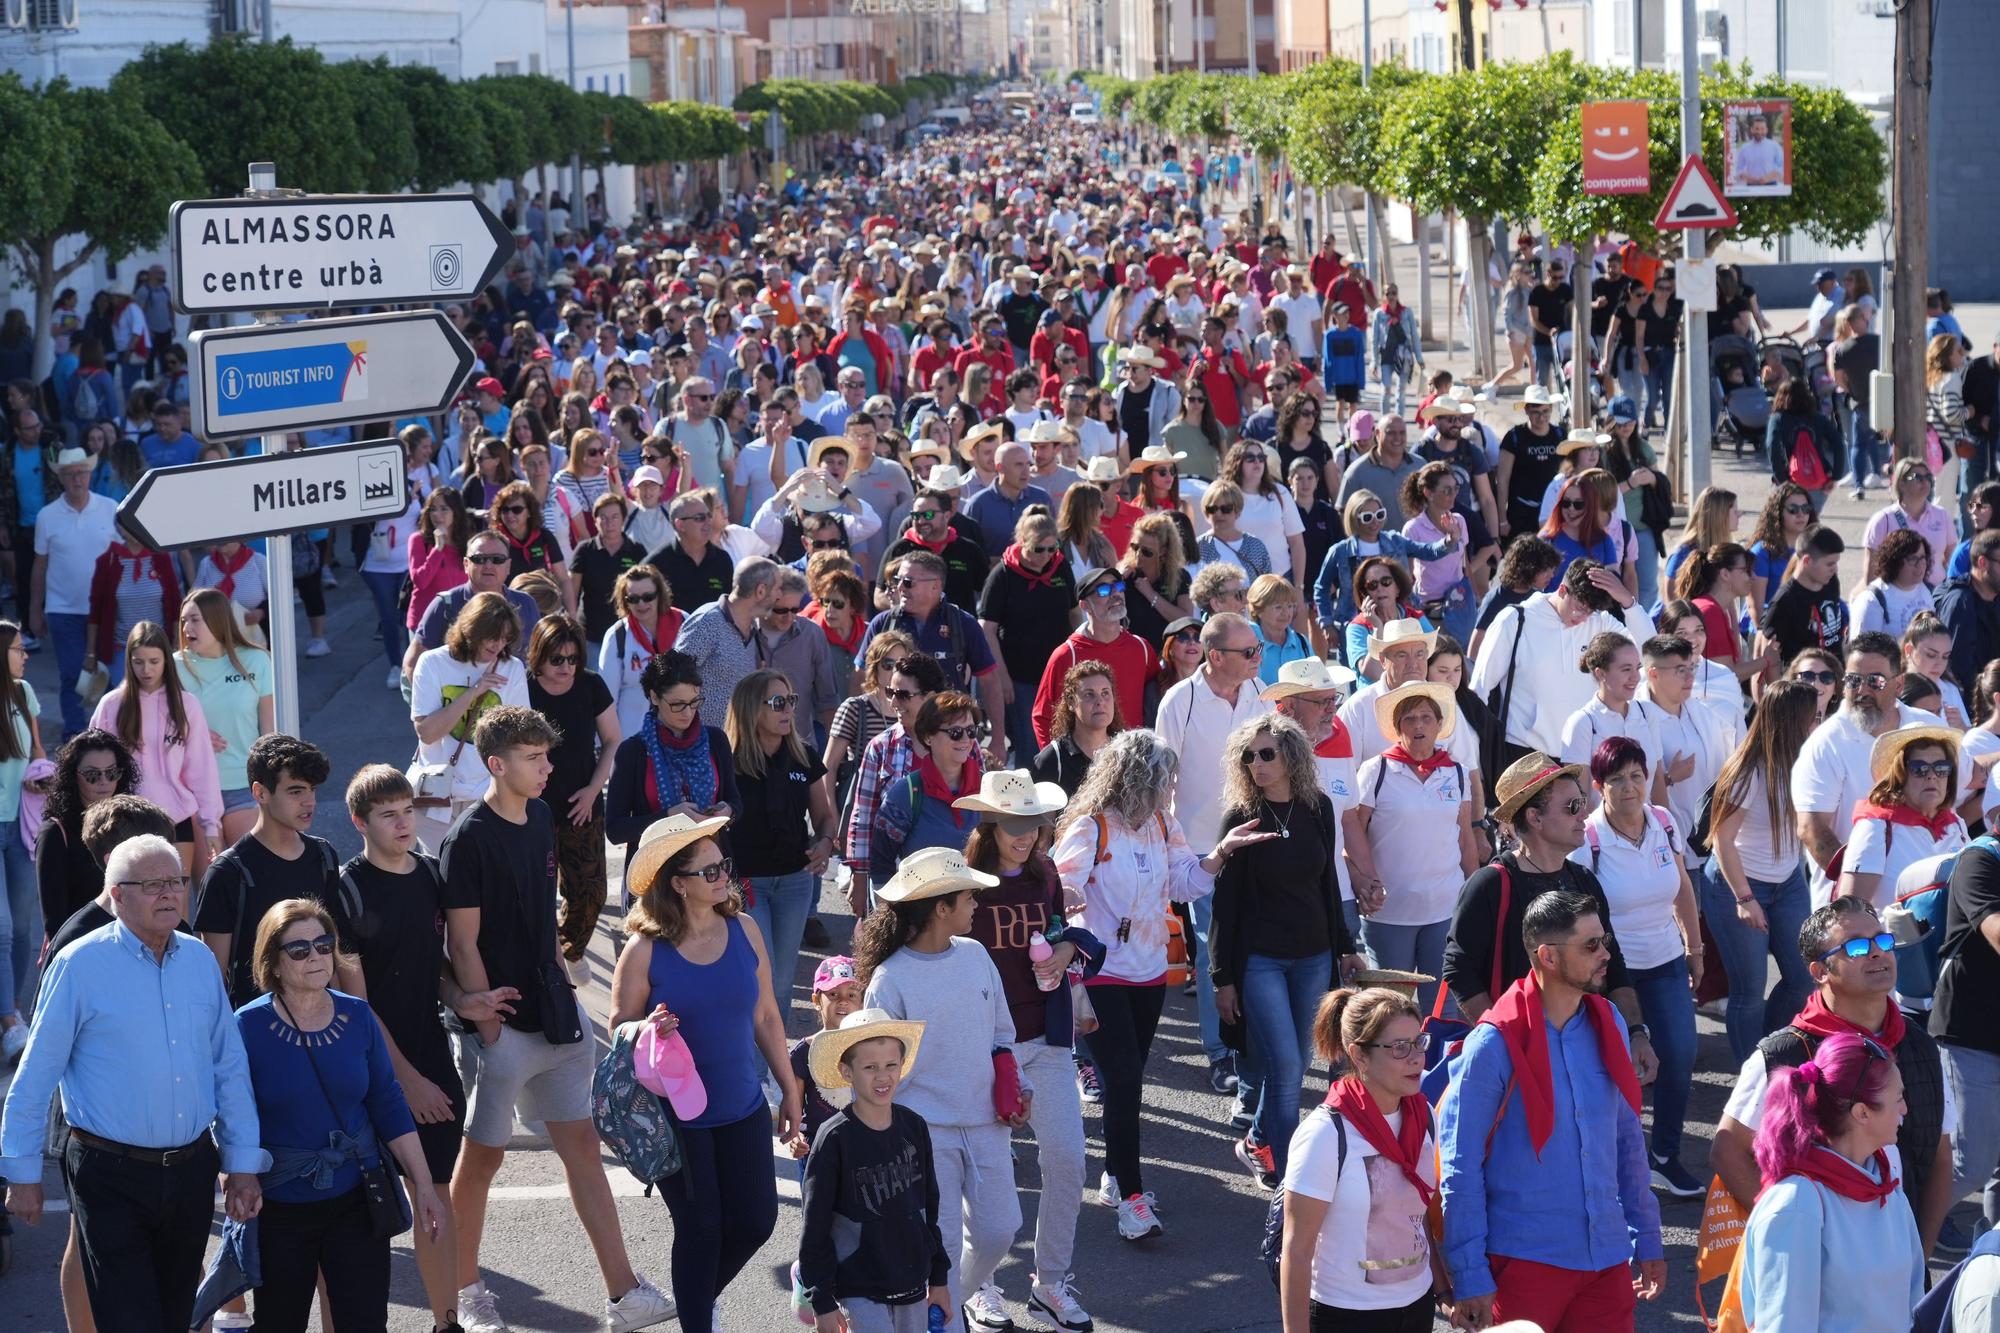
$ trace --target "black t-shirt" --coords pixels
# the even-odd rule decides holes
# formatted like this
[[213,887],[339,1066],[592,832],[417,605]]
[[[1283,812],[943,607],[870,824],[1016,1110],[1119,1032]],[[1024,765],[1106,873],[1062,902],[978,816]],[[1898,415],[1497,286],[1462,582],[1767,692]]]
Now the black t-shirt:
[[[946,566],[944,585],[946,601],[955,606],[968,609],[976,607],[988,573],[989,561],[979,541],[966,531],[973,526],[966,515],[953,515],[951,535],[939,553]],[[906,554],[921,549],[929,549],[906,532],[886,549],[882,562],[884,566]]]
[[807,1159],[799,1263],[808,1298],[817,1313],[832,1313],[839,1299],[861,1297],[882,1304],[911,1304],[922,1300],[927,1287],[945,1284],[951,1263],[937,1225],[939,1190],[928,1126],[919,1114],[896,1104],[889,1129],[876,1132],[844,1110],[822,1125]]
[[[1593,337],[1602,338],[1607,334],[1613,313],[1622,304],[1633,280],[1623,275],[1616,278],[1598,277],[1593,279],[1590,288],[1592,307],[1590,315],[1590,326]],[[1601,299],[1606,299],[1606,303],[1601,307],[1596,303]]]
[[[1462,1000],[1487,992],[1489,1000],[1499,998],[1490,992],[1495,947],[1501,948],[1500,985],[1503,989],[1528,974],[1529,960],[1521,929],[1528,904],[1547,891],[1561,889],[1583,893],[1596,901],[1608,932],[1612,918],[1599,881],[1589,869],[1566,860],[1554,875],[1525,870],[1511,851],[1476,871],[1464,884],[1450,927],[1444,959],[1444,979],[1454,996]],[[1604,988],[1606,993],[1631,985],[1616,933],[1606,933],[1611,955]],[[1503,872],[1507,880],[1507,908],[1504,922],[1498,920]]]
[[[212,862],[203,880],[191,919],[197,932],[232,935],[228,984],[232,1006],[239,1008],[262,993],[251,978],[250,963],[259,924],[271,906],[293,897],[312,897],[330,905],[338,895],[338,861],[329,843],[311,835],[302,835],[305,847],[296,861],[282,858],[249,833]],[[251,882],[246,890],[244,868]]]
[[1684,303],[1679,297],[1669,299],[1664,312],[1659,311],[1651,299],[1643,303],[1640,310],[1641,341],[1649,352],[1674,346],[1682,322]]
[[1880,368],[1880,335],[1871,333],[1835,342],[1832,349],[1832,360],[1834,369],[1845,374],[1848,384],[1848,396],[1857,408],[1866,408],[1870,401],[1870,374]]
[[732,848],[738,873],[748,878],[790,874],[805,868],[810,837],[806,826],[811,785],[825,776],[824,763],[808,744],[804,762],[794,757],[789,746],[781,746],[776,755],[767,757],[762,778],[737,773],[737,788],[743,803],[742,826],[756,831],[756,836],[737,839]]
[[580,578],[579,610],[590,642],[597,643],[617,618],[612,596],[618,576],[639,563],[643,553],[635,542],[626,539],[615,554],[607,551],[596,536],[577,544],[568,568]]
[[552,770],[542,798],[552,811],[567,819],[570,798],[587,783],[598,761],[597,717],[614,704],[612,692],[595,671],[580,667],[571,688],[561,696],[548,693],[534,676],[528,679],[529,705],[558,729],[561,739],[549,752]]
[[1531,309],[1539,319],[1542,326],[1553,332],[1545,333],[1538,329],[1533,334],[1534,345],[1546,347],[1552,346],[1552,335],[1570,328],[1573,291],[1569,283],[1563,282],[1552,288],[1539,282],[1530,290],[1527,300]]
[[483,800],[468,807],[445,836],[439,857],[445,885],[442,901],[446,910],[476,908],[481,912],[477,949],[487,973],[487,987],[512,986],[522,992],[505,1024],[521,1031],[539,1033],[543,1027],[539,980],[541,966],[555,958],[556,867],[552,816],[549,807],[539,800],[527,801],[525,823],[516,824],[499,814]]
[[[1131,577],[1127,574],[1127,629],[1157,651],[1162,646],[1167,619],[1131,585]],[[1175,587],[1156,587],[1155,591],[1164,602],[1174,603],[1187,595],[1191,586],[1191,579],[1183,569]]]
[[1750,310],[1749,300],[1740,295],[1725,301],[1718,298],[1717,308],[1707,314],[1708,335],[1712,339],[1724,336],[1740,336],[1736,327],[1739,317]]
[[443,880],[434,861],[418,852],[410,872],[398,875],[381,869],[361,855],[353,858],[342,868],[359,899],[357,912],[348,892],[339,893],[331,908],[343,949],[359,958],[367,986],[369,1003],[405,1057],[421,1073],[459,1101],[458,1079],[444,1026],[440,1020],[438,981],[444,956],[444,919],[439,897]]
[[649,553],[644,561],[661,572],[668,582],[673,606],[691,614],[695,609],[719,599],[728,592],[733,576],[733,559],[721,547],[710,545],[698,564],[676,542],[669,542]]
[[1321,481],[1323,490],[1326,465],[1332,461],[1332,450],[1315,431],[1302,446],[1272,441],[1267,447],[1276,450],[1278,461],[1273,471],[1274,478],[1283,483],[1289,479],[1291,466],[1295,460],[1302,457],[1310,459]]
[[992,566],[977,602],[977,616],[1000,627],[1001,656],[1011,680],[1039,682],[1045,666],[1070,633],[1070,615],[1078,602],[1073,575],[1067,561],[1058,555],[1059,563],[1046,582],[1033,582],[1001,563]]
[[[76,910],[51,936],[47,956],[52,959],[70,944],[116,919],[114,914],[93,900]],[[185,932],[189,927],[184,923],[178,928]]]
[[1142,391],[1127,385],[1118,410],[1120,430],[1128,442],[1131,457],[1136,458],[1152,443],[1149,407],[1157,381],[1153,381]]
[[1559,470],[1561,461],[1556,452],[1564,437],[1560,431],[1553,428],[1537,436],[1525,422],[1509,430],[1502,440],[1501,452],[1515,459],[1508,485],[1509,508],[1516,512],[1512,522],[1516,529],[1522,528],[1520,516],[1526,514],[1538,519],[1542,497]]
[[1496,580],[1490,585],[1488,593],[1479,610],[1474,629],[1487,629],[1503,611],[1510,607],[1519,605],[1533,595],[1533,589],[1517,591]]
[[2000,908],[2000,859],[1976,847],[1959,854],[1949,883],[1943,953],[1948,957],[1935,988],[1929,1031],[1940,1043],[2000,1054],[2000,1027],[1991,1018],[2000,1008],[2000,957],[1978,930],[1985,919]]
[[1788,664],[1798,653],[1810,647],[1823,648],[1842,658],[1849,625],[1849,611],[1841,595],[1839,581],[1836,577],[1821,590],[1807,589],[1793,580],[1785,580],[1765,610],[1762,625],[1763,632],[1777,645],[1781,661]]

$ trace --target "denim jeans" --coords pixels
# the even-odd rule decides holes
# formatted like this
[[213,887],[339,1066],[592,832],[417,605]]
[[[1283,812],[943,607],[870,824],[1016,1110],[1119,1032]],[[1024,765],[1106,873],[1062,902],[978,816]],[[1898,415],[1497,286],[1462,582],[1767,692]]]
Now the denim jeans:
[[1313,1022],[1319,1001],[1331,987],[1334,960],[1330,951],[1297,959],[1280,959],[1252,953],[1246,961],[1238,993],[1251,1046],[1257,1055],[1261,1079],[1260,1097],[1255,1108],[1257,1138],[1272,1148],[1278,1175],[1284,1175],[1291,1137],[1297,1128],[1304,1072],[1313,1050]]
[[781,1019],[788,1020],[805,922],[816,900],[818,878],[808,871],[803,870],[789,874],[749,879],[755,901],[748,911],[763,932],[770,961],[774,997],[777,1001]]
[[1643,410],[1643,422],[1646,430],[1665,425],[1671,402],[1676,351],[1671,347],[1647,349],[1648,371],[1645,378],[1646,400]]
[[85,656],[85,636],[88,614],[50,613],[46,618],[56,657],[59,686],[58,695],[63,721],[63,735],[65,740],[86,729],[89,715],[74,687]]
[[1866,481],[1879,480],[1878,472],[1883,460],[1883,452],[1880,438],[1869,423],[1865,409],[1855,409],[1847,413],[1849,429],[1850,484],[1859,489]]
[[1536,341],[1531,344],[1532,374],[1533,383],[1544,388],[1554,389],[1557,377],[1557,355],[1552,343],[1546,344]]
[[1656,967],[1628,972],[1660,1065],[1652,1089],[1654,1109],[1651,1142],[1653,1157],[1663,1160],[1677,1160],[1680,1151],[1683,1127],[1691,1091],[1691,1079],[1696,1050],[1695,1008],[1686,955]]
[[19,834],[19,817],[0,822],[0,867],[4,867],[5,883],[0,890],[0,1016],[18,1013],[30,1007],[37,977],[36,962],[45,936],[35,866]]
[[374,599],[381,631],[384,651],[391,666],[400,666],[407,643],[407,629],[403,614],[396,605],[405,574],[398,571],[381,571],[361,570],[361,576]]
[[1660,604],[1659,574],[1660,570],[1660,556],[1653,532],[1643,529],[1635,532],[1637,588],[1637,603],[1642,608],[1650,608]]
[[1209,972],[1208,944],[1212,919],[1212,898],[1206,895],[1194,900],[1190,905],[1195,931],[1195,938],[1189,951],[1197,985],[1196,998],[1201,1041],[1208,1061],[1213,1064],[1229,1058],[1232,1052],[1221,1037],[1219,1019],[1215,1005],[1214,985]]
[[[1264,1073],[1262,1060],[1253,1039],[1249,1050],[1242,1053],[1237,1062],[1239,1084],[1236,1094],[1236,1104],[1239,1114],[1248,1114],[1254,1119],[1247,1136],[1254,1144],[1264,1144],[1260,1128],[1254,1121],[1262,1091]],[[1349,938],[1353,940],[1358,952],[1362,947],[1362,920],[1355,899],[1342,899],[1341,907]],[[1314,1053],[1308,1048],[1305,1064],[1310,1066]],[[1329,979],[1329,989],[1334,983]]]
[[1944,1065],[1958,1109],[1958,1125],[1953,1137],[1954,1200],[1961,1199],[1974,1184],[1982,1185],[1984,1215],[1990,1224],[2000,1224],[2000,1143],[2000,1055],[1961,1046],[1939,1043]]
[[[1733,897],[1712,859],[1695,878],[1698,901],[1720,954],[1719,961],[1729,976],[1726,1028],[1733,1057],[1740,1065],[1763,1037],[1794,1018],[1812,991],[1812,982],[1797,946],[1799,931],[1811,908],[1803,864],[1781,883],[1749,879],[1751,894],[1764,911],[1769,931],[1759,932],[1739,921]],[[1765,999],[1766,957],[1776,959],[1781,979]]]
[[1010,763],[1014,768],[1026,768],[1041,748],[1035,741],[1032,723],[1033,704],[1039,687],[1039,681],[1012,680],[1015,700],[1005,708],[1005,730],[1011,750]]
[[[1404,412],[1406,397],[1407,376],[1393,367],[1382,367],[1380,371],[1380,401],[1379,412],[1385,416],[1393,411],[1398,416]],[[1393,394],[1393,408],[1390,402]]]
[[1422,1013],[1430,1013],[1443,970],[1444,955],[1451,922],[1447,919],[1423,925],[1391,925],[1370,918],[1364,921],[1362,931],[1367,951],[1377,968],[1413,971],[1435,978],[1419,987],[1418,1003]]

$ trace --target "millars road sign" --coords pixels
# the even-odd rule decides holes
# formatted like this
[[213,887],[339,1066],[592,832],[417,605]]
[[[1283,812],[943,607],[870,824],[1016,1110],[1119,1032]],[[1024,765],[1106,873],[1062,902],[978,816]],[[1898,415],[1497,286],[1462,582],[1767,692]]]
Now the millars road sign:
[[395,517],[407,509],[407,482],[402,445],[393,438],[149,470],[119,506],[117,519],[149,548],[169,549]]
[[471,193],[421,196],[334,195],[181,201],[171,206],[169,231],[174,307],[185,313],[308,309],[461,299],[475,295],[496,277],[514,248],[513,237],[486,205]]
[[475,363],[474,351],[439,311],[425,311],[199,331],[190,335],[192,428],[201,439],[221,440],[441,411],[455,398]]

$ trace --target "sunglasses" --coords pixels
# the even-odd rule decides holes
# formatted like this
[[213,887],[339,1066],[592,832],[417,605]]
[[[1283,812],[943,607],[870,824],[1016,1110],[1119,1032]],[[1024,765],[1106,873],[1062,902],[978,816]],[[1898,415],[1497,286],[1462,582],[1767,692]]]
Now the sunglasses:
[[1850,939],[1820,955],[1820,961],[1825,962],[1840,954],[1853,960],[1866,957],[1872,949],[1878,949],[1885,953],[1892,953],[1895,946],[1894,934],[1884,931],[1877,934]]
[[1886,687],[1889,677],[1882,672],[1864,674],[1848,673],[1842,677],[1842,684],[1849,689],[1865,687],[1871,690],[1880,690]]
[[285,957],[296,962],[304,961],[316,953],[322,956],[331,956],[335,950],[335,937],[330,933],[323,933],[310,940],[295,940],[283,942],[280,947]]
[[919,690],[914,690],[892,687],[885,691],[886,696],[896,702],[908,702],[927,697],[927,692]]
[[78,779],[82,782],[91,784],[114,781],[123,776],[118,768],[80,768],[77,773]]
[[569,653],[551,656],[547,660],[547,664],[552,667],[574,667],[581,664],[582,658],[581,653]]
[[963,742],[974,738],[978,735],[977,727],[973,725],[939,727],[936,734],[946,737],[955,742]]
[[1913,778],[1922,778],[1929,777],[1944,778],[1954,771],[1955,765],[1951,761],[1940,760],[1938,761],[1910,761],[1906,764],[1908,775]]
[[844,537],[816,539],[808,543],[808,548],[815,551],[826,550],[838,550],[846,548],[846,542]]
[[652,605],[659,600],[658,592],[638,593],[628,592],[626,599],[629,605]]
[[528,506],[519,504],[513,504],[502,507],[501,512],[505,515],[512,516],[525,515],[528,511]]
[[499,566],[508,564],[510,560],[509,556],[498,554],[487,554],[483,555],[473,554],[465,557],[467,562],[476,565]]
[[774,711],[783,712],[791,711],[797,703],[799,696],[795,693],[772,695],[764,700],[765,705]]
[[1377,508],[1379,509],[1359,511],[1355,516],[1355,521],[1359,524],[1377,524],[1385,522],[1388,516],[1387,508]]
[[710,884],[730,878],[733,873],[733,859],[725,857],[700,869],[677,872],[677,877],[699,878]]
[[1397,581],[1391,576],[1383,576],[1383,577],[1366,581],[1363,586],[1365,591],[1372,592],[1394,589],[1397,585]]
[[1101,582],[1092,586],[1086,595],[1101,598],[1107,598],[1113,595],[1124,593],[1126,585],[1121,581],[1114,580],[1109,582]]
[[1585,501],[1580,498],[1570,497],[1562,499],[1559,503],[1561,509],[1565,512],[1582,512],[1586,506]]
[[796,615],[802,607],[798,605],[786,606],[773,605],[766,614],[775,617],[787,617]]
[[1812,511],[1810,503],[1793,504],[1789,503],[1783,506],[1783,513],[1787,515],[1809,515]]
[[1817,685],[1828,686],[1833,685],[1838,678],[1835,673],[1829,670],[1815,670],[1802,668],[1795,671],[1792,677],[1796,680]]
[[940,517],[941,511],[931,510],[924,511],[912,510],[910,517],[915,521],[921,523],[929,523]]
[[714,394],[692,393],[684,393],[683,397],[693,401],[701,401],[705,402],[713,400]]
[[1211,650],[1220,653],[1230,655],[1239,655],[1246,661],[1254,660],[1261,656],[1264,650],[1261,642],[1247,647],[1239,648],[1223,648],[1219,647]]
[[1279,757],[1279,750],[1272,746],[1246,748],[1240,755],[1240,761],[1245,768],[1256,762],[1268,763],[1275,762]]

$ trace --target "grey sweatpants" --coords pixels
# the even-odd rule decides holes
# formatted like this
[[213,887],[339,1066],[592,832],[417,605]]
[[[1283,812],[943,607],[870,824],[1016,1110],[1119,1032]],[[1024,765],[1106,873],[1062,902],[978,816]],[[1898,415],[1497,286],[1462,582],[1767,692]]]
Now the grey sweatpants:
[[928,1317],[928,1303],[922,1300],[900,1305],[886,1305],[858,1297],[851,1297],[840,1302],[848,1323],[849,1333],[926,1333]]

